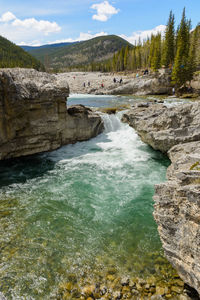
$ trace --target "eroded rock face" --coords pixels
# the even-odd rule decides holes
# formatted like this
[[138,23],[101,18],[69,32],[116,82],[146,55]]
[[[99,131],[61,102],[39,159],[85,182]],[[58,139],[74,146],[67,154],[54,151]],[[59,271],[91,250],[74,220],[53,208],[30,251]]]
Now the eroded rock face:
[[136,107],[132,109],[127,113],[123,117],[123,121],[126,122],[135,129],[143,141],[151,146],[156,150],[160,150],[161,152],[166,153],[169,149],[175,145],[188,142],[200,140],[200,103],[196,102],[196,103],[180,105],[176,107],[167,108],[160,104],[151,105],[148,107]]
[[125,114],[123,119],[136,129],[142,140],[150,145],[155,149],[167,152],[172,163],[168,169],[167,174],[167,182],[155,186],[155,202],[154,217],[158,225],[158,230],[166,257],[176,269],[183,280],[200,293],[200,128],[200,103],[194,103],[171,108],[166,108],[161,105],[151,105],[149,108],[141,107],[136,108]]
[[96,114],[94,114],[89,110],[87,114],[80,111],[79,117],[70,115],[66,108],[66,101],[69,94],[69,88],[66,80],[60,78],[54,75],[39,72],[29,69],[0,69],[0,160],[4,159],[32,154],[56,149],[62,145],[91,138],[99,133],[103,130],[103,124],[101,118]]
[[155,194],[154,198],[155,202],[154,209],[154,217],[158,225],[158,229],[164,250],[167,258],[177,270],[179,274],[186,283],[195,288],[200,295],[200,165],[196,164],[200,161],[200,141],[174,146],[169,152],[169,156],[172,163],[167,172],[167,182],[155,186]]

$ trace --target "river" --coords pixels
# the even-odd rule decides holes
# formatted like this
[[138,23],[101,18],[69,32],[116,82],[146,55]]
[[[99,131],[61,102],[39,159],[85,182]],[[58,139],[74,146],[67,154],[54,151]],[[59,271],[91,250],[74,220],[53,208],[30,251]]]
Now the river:
[[[154,184],[164,181],[169,160],[159,152],[154,151],[142,142],[133,129],[120,121],[122,111],[114,115],[103,114],[105,130],[101,135],[88,141],[65,146],[56,151],[1,163],[0,168],[0,212],[1,216],[0,235],[1,249],[0,278],[1,286],[0,291],[10,299],[55,299],[60,284],[73,276],[80,282],[88,281],[93,282],[101,279],[111,268],[115,274],[124,275],[146,277],[153,275],[159,275],[159,264],[163,264],[163,258],[160,241],[152,214],[153,210],[153,202]],[[106,106],[114,100],[118,100],[114,97],[102,97],[90,98],[79,96],[83,102],[93,106]],[[70,99],[71,103],[76,101],[78,96]],[[91,100],[96,101],[97,105],[91,104]],[[124,97],[126,103],[131,101]]]

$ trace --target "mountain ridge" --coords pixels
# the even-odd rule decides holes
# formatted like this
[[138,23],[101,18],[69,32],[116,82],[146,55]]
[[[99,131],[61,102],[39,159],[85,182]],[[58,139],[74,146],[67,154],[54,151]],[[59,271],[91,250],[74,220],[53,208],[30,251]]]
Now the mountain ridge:
[[114,35],[107,35],[93,38],[86,41],[77,42],[73,43],[67,43],[67,45],[58,44],[44,45],[39,47],[33,48],[27,48],[27,46],[22,46],[22,48],[26,47],[26,51],[42,62],[45,66],[47,70],[50,69],[56,70],[54,69],[64,70],[68,68],[73,66],[86,65],[93,62],[102,62],[112,58],[114,53],[121,49],[124,45],[125,48],[126,46],[133,47],[129,42],[118,36]]

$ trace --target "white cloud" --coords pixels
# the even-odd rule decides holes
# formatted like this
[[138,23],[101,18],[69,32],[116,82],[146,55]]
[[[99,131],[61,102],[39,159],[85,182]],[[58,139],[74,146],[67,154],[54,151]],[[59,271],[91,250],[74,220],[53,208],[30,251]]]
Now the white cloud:
[[108,20],[113,15],[118,13],[119,11],[119,9],[117,9],[111,5],[110,5],[108,1],[104,1],[104,2],[98,4],[94,4],[90,7],[98,12],[92,16],[92,19],[104,22]]
[[24,19],[26,20],[15,19],[11,24],[12,26],[20,28],[30,29],[34,29],[40,32],[42,32],[46,35],[48,35],[50,33],[52,33],[59,32],[61,29],[56,22],[51,22],[42,20],[38,21],[34,18]]
[[44,20],[37,20],[34,18],[20,19],[16,17],[13,13],[8,11],[0,16],[0,35],[2,35],[12,41],[16,43],[20,43],[22,40],[27,41],[39,39],[50,34],[60,32],[61,28],[56,22],[52,22]]
[[154,28],[149,30],[139,31],[133,32],[131,36],[121,35],[120,36],[125,39],[132,44],[134,44],[138,42],[140,38],[141,42],[149,37],[150,38],[152,34],[157,34],[159,31],[163,36],[166,28],[166,26],[164,25],[160,25]]
[[16,17],[13,13],[8,11],[8,12],[5,13],[1,16],[0,21],[1,22],[8,22],[12,20],[16,19]]

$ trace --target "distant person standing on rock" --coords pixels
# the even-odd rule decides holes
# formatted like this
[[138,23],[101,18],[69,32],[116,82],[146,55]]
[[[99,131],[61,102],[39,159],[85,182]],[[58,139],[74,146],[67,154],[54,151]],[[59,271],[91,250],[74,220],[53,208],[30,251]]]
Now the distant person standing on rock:
[[116,83],[116,78],[115,79],[114,77],[113,82]]
[[172,90],[172,94],[175,95],[175,88],[173,86]]
[[90,81],[88,81],[88,87],[90,87]]
[[120,82],[120,84],[123,82],[122,77],[119,82]]
[[104,88],[104,84],[102,82],[101,87]]
[[86,86],[85,81],[83,84],[84,89]]

